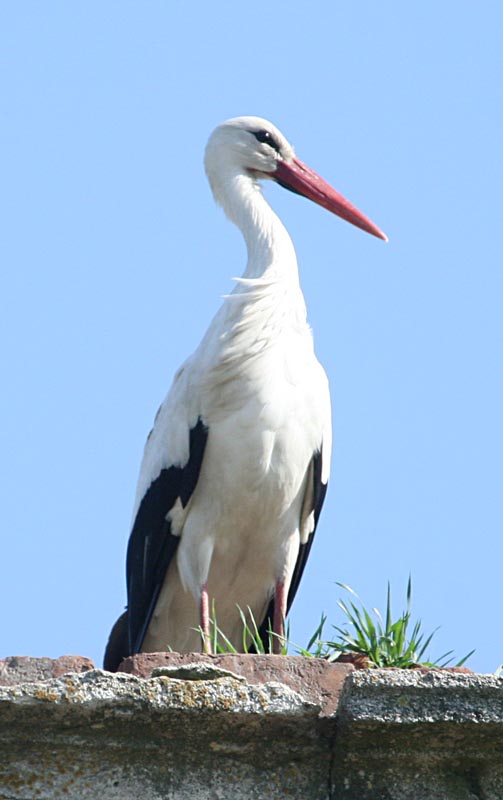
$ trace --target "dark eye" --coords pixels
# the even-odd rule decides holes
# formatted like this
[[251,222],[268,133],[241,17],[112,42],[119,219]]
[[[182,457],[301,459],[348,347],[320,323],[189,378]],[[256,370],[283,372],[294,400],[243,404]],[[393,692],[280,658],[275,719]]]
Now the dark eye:
[[261,143],[267,144],[273,148],[276,152],[280,153],[280,145],[271,133],[264,129],[258,131],[254,131],[253,134],[257,140]]

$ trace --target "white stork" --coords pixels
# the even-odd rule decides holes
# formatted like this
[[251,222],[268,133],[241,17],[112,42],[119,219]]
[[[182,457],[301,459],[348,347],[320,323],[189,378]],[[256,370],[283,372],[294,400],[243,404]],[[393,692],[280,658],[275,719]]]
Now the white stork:
[[105,668],[115,670],[123,657],[140,652],[173,651],[188,652],[201,649],[200,625],[209,649],[209,611],[214,603],[219,627],[238,650],[242,647],[242,624],[237,608],[250,609],[266,642],[268,625],[279,637],[302,575],[326,491],[329,474],[331,443],[330,395],[326,374],[315,356],[294,249],[288,233],[261,193],[259,181],[266,178],[310,199],[358,227],[384,240],[384,233],[295,156],[293,148],[278,129],[268,121],[255,117],[238,117],[219,125],[208,140],[204,164],[214,197],[244,236],[249,255],[245,271],[225,300],[196,351],[179,369],[147,440],[138,483],[127,556],[128,608],[113,627],[105,656]]

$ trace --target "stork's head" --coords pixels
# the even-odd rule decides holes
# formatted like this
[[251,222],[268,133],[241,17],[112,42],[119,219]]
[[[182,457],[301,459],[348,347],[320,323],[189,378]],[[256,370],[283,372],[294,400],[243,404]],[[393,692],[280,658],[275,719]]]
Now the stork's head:
[[218,126],[211,135],[206,148],[205,159],[206,172],[215,196],[219,196],[219,185],[236,175],[245,174],[255,179],[264,178],[274,180],[285,188],[304,196],[335,214],[365,231],[384,240],[388,240],[383,232],[339,193],[296,157],[294,149],[280,131],[270,121],[257,117],[248,116],[230,119]]

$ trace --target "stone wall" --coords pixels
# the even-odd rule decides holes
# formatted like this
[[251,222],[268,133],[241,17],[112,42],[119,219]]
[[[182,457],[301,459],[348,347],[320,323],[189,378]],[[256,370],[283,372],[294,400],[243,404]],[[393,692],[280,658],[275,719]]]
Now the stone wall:
[[349,665],[333,665],[314,659],[271,656],[221,656],[159,654],[129,658],[116,675],[93,669],[88,660],[8,659],[0,663],[0,800],[88,800],[212,800],[270,798],[320,800],[503,800],[503,679],[472,674],[458,674],[443,670],[355,670]]

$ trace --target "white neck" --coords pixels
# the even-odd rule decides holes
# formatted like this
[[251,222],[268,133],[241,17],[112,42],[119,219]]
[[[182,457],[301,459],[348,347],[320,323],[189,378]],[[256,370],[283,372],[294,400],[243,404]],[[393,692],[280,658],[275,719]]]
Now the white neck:
[[268,278],[290,284],[292,288],[299,288],[297,260],[293,244],[287,231],[277,216],[264,198],[256,179],[241,172],[227,177],[213,188],[216,199],[222,206],[227,216],[241,230],[247,246],[248,260],[244,274],[244,278]]

